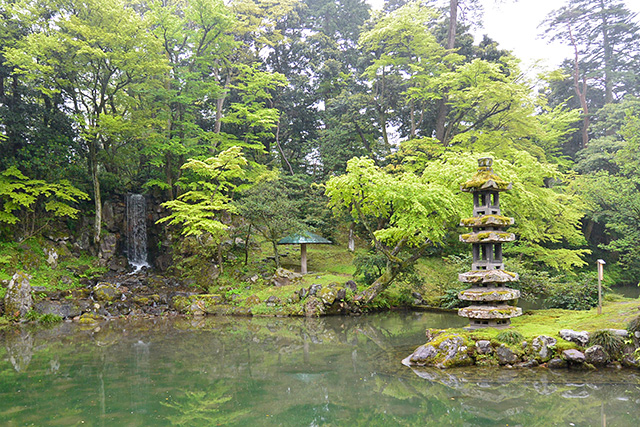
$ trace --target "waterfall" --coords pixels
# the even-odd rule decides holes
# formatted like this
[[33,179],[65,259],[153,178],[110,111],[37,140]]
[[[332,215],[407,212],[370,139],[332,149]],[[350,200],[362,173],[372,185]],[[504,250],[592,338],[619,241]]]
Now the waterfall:
[[143,267],[149,267],[147,260],[147,241],[146,218],[146,202],[144,196],[140,194],[130,194],[127,198],[127,256],[129,264],[135,267],[135,271],[139,270]]

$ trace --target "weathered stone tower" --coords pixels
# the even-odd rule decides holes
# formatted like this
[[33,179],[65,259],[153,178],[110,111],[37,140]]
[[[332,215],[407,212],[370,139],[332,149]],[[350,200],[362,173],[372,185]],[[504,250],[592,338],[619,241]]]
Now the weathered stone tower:
[[461,226],[471,227],[473,232],[460,235],[460,241],[472,244],[473,257],[472,270],[459,275],[459,281],[472,285],[469,289],[460,292],[457,298],[471,304],[467,307],[459,309],[458,315],[470,319],[470,329],[486,327],[504,328],[510,325],[510,318],[522,315],[521,309],[515,306],[520,295],[519,291],[505,287],[506,283],[518,280],[518,274],[504,271],[502,252],[502,244],[515,240],[515,235],[502,230],[515,222],[512,218],[500,216],[499,193],[511,189],[511,184],[499,178],[492,170],[493,158],[480,158],[478,162],[478,170],[471,180],[461,185],[461,190],[473,193],[473,217],[461,220]]

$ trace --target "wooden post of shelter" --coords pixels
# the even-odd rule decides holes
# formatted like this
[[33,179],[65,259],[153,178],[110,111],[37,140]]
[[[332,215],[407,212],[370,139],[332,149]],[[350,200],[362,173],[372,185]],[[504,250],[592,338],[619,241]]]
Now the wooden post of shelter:
[[302,243],[300,244],[301,252],[301,274],[307,274],[307,245],[306,243]]
[[286,244],[291,244],[300,245],[301,271],[302,274],[307,274],[307,244],[331,244],[331,241],[308,231],[305,232],[293,234],[281,239],[278,243],[279,245]]

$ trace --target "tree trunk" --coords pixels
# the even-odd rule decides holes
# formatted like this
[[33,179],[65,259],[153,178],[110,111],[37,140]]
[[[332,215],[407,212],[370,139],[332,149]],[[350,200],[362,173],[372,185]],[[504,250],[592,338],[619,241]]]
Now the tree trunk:
[[245,259],[244,264],[245,266],[248,264],[249,250],[249,244],[251,233],[251,229],[252,225],[250,223],[249,225],[246,238],[245,241]]
[[97,145],[98,143],[95,139],[89,142],[89,162],[94,194],[95,217],[94,220],[94,243],[98,244],[100,241],[102,212],[101,211],[101,201],[100,184],[98,174]]
[[412,101],[410,105],[410,117],[411,127],[409,137],[409,139],[414,139],[416,136],[416,131],[417,125],[416,127],[415,112],[415,105],[413,101]]
[[387,124],[386,109],[384,103],[385,102],[384,98],[386,90],[386,83],[384,71],[381,77],[381,82],[379,104],[379,117],[381,130],[384,144],[386,148],[390,148],[387,128]]
[[435,136],[437,140],[444,145],[447,145],[445,139],[445,131],[447,111],[447,105],[446,107],[447,98],[445,94],[444,97],[437,102],[437,111],[435,129],[436,133]]
[[[448,113],[447,102],[447,95],[445,92],[437,104],[437,111],[435,129],[436,139],[444,145],[447,143],[445,134],[446,118]],[[455,41],[457,26],[457,20],[458,0],[450,0],[450,11],[448,32],[447,41],[447,49],[452,51],[455,47]]]
[[594,221],[590,219],[586,219],[586,223],[584,227],[584,230],[583,234],[584,234],[586,240],[589,241],[591,237],[595,223]]
[[588,106],[586,96],[587,84],[585,75],[580,83],[579,63],[579,56],[576,42],[572,32],[571,24],[569,22],[568,29],[571,43],[574,49],[574,70],[573,74],[574,90],[579,99],[583,114],[582,141],[582,147],[583,149],[587,147],[589,140],[588,130],[590,122]]
[[225,100],[226,98],[226,90],[227,90],[231,80],[231,74],[229,73],[226,77],[224,87],[224,91],[220,98],[216,99],[216,110],[214,130],[215,135],[221,133],[221,125],[223,114],[222,115]]
[[457,12],[458,8],[459,0],[450,0],[450,12],[448,33],[447,44],[447,49],[453,49],[455,46],[455,41],[457,25]]
[[277,244],[275,241],[272,241],[272,243],[274,254],[274,260],[276,267],[276,268],[280,268],[279,251],[278,253]]
[[292,176],[294,175],[294,172],[290,163],[286,157],[284,152],[280,144],[280,118],[278,118],[276,129],[275,141],[282,158],[288,167],[289,171]]
[[166,182],[168,186],[167,190],[167,194],[168,200],[173,200],[174,198],[173,186],[174,184],[172,177],[172,173],[171,171],[172,167],[171,156],[170,152],[166,152],[165,157],[165,172]]
[[360,306],[369,304],[372,300],[376,298],[379,294],[389,287],[389,286],[396,277],[397,273],[389,269],[387,269],[384,274],[379,277],[373,284],[366,289],[355,296],[354,295],[354,299]]
[[217,246],[217,260],[219,267],[219,271],[221,275],[223,272],[223,268],[222,249],[222,243],[219,243]]
[[[613,49],[610,42],[608,22],[607,16],[604,12],[602,15],[602,24],[603,46],[604,55],[603,59],[604,65],[605,95],[605,104],[613,103],[613,96],[612,67]],[[600,0],[600,6],[603,12],[606,7],[603,0]]]

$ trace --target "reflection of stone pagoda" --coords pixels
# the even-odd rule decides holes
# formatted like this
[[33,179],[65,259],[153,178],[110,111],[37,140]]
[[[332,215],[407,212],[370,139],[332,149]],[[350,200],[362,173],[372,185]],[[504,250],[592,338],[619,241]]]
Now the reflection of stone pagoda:
[[472,192],[474,202],[473,217],[461,220],[461,226],[473,228],[471,233],[460,235],[460,241],[472,244],[473,256],[472,271],[458,275],[460,281],[472,285],[469,289],[459,292],[458,299],[472,304],[459,310],[457,315],[469,318],[471,329],[486,327],[507,327],[510,323],[510,318],[522,315],[521,309],[515,306],[520,295],[519,291],[505,287],[505,283],[518,280],[518,274],[504,271],[502,252],[502,243],[515,240],[514,234],[502,230],[515,222],[512,218],[500,216],[499,193],[511,189],[511,185],[494,174],[492,167],[493,158],[482,158],[478,160],[479,169],[472,179],[461,186],[461,191]]

